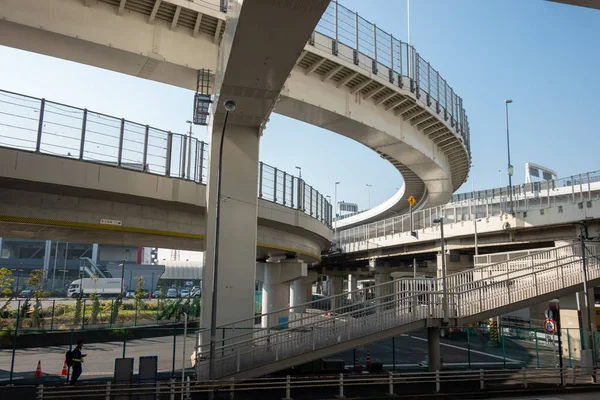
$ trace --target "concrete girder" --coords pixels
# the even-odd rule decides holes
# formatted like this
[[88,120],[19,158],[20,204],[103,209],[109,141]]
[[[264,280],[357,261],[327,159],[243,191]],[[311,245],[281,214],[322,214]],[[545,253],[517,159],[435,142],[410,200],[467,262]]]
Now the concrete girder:
[[406,97],[403,97],[398,100],[394,102],[387,106],[385,107],[386,111],[388,111],[391,109],[393,109],[405,103],[410,101],[410,99]]
[[[434,126],[438,124],[441,124],[443,127],[443,125],[439,120],[435,119],[433,119],[433,120],[423,126],[419,127],[419,129],[420,129],[425,132],[425,131]],[[426,121],[422,122],[423,123]]]
[[394,91],[393,91],[387,95],[383,96],[375,102],[375,105],[379,105],[389,100],[395,96],[399,94],[398,93]]
[[181,11],[181,6],[177,6],[174,14],[170,29],[170,30],[174,31],[177,26],[177,22],[178,22]]
[[353,88],[352,88],[350,92],[351,94],[355,94],[358,92],[359,92],[367,86],[373,81],[372,79],[368,79],[363,82],[357,85]]
[[223,22],[224,21],[219,19],[217,23],[217,25],[214,36],[213,41],[216,45],[218,42],[218,40],[220,35],[221,27]]
[[363,98],[365,100],[369,99],[387,87],[384,85],[380,85],[382,86],[373,89],[364,95]]
[[350,74],[345,78],[344,78],[338,82],[337,87],[339,88],[344,86],[357,76],[359,75],[359,72],[354,72]]
[[148,21],[149,24],[153,24],[155,20],[156,15],[161,4],[162,0],[156,0],[155,2],[149,18]]
[[340,65],[336,67],[329,71],[323,76],[322,81],[326,81],[330,79],[334,76],[344,68],[344,66]]
[[417,118],[411,119],[411,125],[416,126],[420,125],[422,123],[427,121],[431,119],[435,119],[437,118],[433,115],[427,112],[426,111],[425,115],[422,115]]
[[119,7],[117,11],[117,15],[122,15],[124,11],[124,10],[127,0],[121,0],[119,6]]
[[193,37],[196,38],[199,34],[199,30],[201,23],[203,15],[203,14],[199,12],[196,19],[195,24],[193,31]]
[[326,60],[325,58],[321,58],[308,67],[305,74],[308,75],[313,72],[317,70]]
[[[428,114],[428,111],[424,109],[420,109],[422,110],[417,110],[414,114],[410,115],[403,115],[404,120],[408,122],[412,122],[415,119],[417,119],[422,116]],[[417,125],[415,124],[411,124],[412,126]]]
[[395,111],[395,116],[404,115],[404,113],[406,113],[414,109],[415,108],[419,107],[419,105],[415,103],[413,103],[406,105],[406,106]]

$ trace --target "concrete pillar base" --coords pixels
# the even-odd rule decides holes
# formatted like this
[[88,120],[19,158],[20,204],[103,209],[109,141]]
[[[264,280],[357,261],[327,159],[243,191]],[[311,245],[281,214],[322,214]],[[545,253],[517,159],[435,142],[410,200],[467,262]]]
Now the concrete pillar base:
[[428,345],[428,364],[429,372],[433,372],[440,371],[442,364],[440,348],[440,327],[427,327]]

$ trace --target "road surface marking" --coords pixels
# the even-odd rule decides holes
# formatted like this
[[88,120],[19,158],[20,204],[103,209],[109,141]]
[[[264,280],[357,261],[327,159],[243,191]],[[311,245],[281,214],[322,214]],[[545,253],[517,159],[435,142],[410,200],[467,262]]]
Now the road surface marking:
[[[522,363],[522,361],[517,360],[509,358],[483,352],[471,349],[464,348],[459,346],[452,345],[444,343],[440,343],[441,346],[445,346],[451,348],[460,350],[465,351],[469,351],[476,354],[483,355],[493,358],[505,360],[518,363]],[[422,341],[427,342],[428,340],[426,339],[413,336],[409,336],[406,334],[402,334],[401,336],[409,337],[413,339]]]

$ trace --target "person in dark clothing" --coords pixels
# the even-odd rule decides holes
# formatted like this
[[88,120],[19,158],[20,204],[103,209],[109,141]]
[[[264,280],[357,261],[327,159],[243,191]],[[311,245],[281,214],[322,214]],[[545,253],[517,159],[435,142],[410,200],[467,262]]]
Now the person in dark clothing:
[[74,385],[80,376],[82,372],[82,368],[83,358],[88,355],[81,352],[84,343],[81,339],[77,343],[77,347],[73,351],[73,357],[72,362],[73,360],[72,374],[70,384]]

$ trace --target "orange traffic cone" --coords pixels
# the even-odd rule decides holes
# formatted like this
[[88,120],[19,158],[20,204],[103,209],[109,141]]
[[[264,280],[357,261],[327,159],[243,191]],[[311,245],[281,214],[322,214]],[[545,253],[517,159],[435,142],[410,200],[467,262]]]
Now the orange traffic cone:
[[68,371],[66,361],[66,359],[63,364],[63,366],[60,375],[61,377],[66,376],[64,377],[68,376]]
[[39,359],[38,362],[34,377],[39,378],[37,377],[42,377],[41,361]]
[[360,372],[360,366],[358,360],[357,356],[356,358],[355,356],[354,367],[355,372]]
[[366,368],[369,369],[371,368],[371,362],[370,353],[371,352],[367,351],[366,360]]

